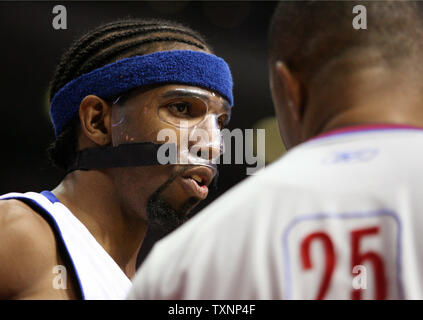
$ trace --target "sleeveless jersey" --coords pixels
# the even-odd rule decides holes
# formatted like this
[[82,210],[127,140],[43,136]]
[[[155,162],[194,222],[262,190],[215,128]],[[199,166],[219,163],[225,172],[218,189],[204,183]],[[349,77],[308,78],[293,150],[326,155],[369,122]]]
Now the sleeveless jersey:
[[86,227],[49,191],[43,191],[42,194],[33,192],[21,193],[10,193],[0,196],[0,200],[11,199],[16,199],[22,201],[28,205],[48,222],[54,231],[59,249],[61,249],[61,253],[69,264],[76,276],[78,285],[80,290],[80,294],[83,299],[124,299],[131,285],[131,281],[111,257],[96,240]]

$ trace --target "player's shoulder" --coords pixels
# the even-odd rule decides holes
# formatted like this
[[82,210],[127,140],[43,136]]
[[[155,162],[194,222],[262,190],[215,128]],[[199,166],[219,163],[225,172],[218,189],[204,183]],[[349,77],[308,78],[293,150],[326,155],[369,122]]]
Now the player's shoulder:
[[17,226],[28,229],[29,225],[34,232],[39,231],[45,231],[50,230],[48,223],[37,213],[23,202],[19,200],[15,199],[7,199],[3,200],[0,200],[0,226],[4,227]]
[[31,290],[37,280],[47,274],[53,265],[57,264],[57,252],[54,234],[48,223],[37,213],[21,201],[13,199],[0,200],[0,244],[0,260],[2,264],[0,268],[0,298],[9,298],[18,296],[27,290]]
[[55,239],[53,231],[47,221],[23,202],[15,199],[8,199],[6,200],[0,200],[0,239],[1,243],[8,243],[9,248],[19,249],[28,247],[32,248],[33,252],[44,251],[43,256],[45,256],[49,251],[50,248],[54,254],[55,250]]

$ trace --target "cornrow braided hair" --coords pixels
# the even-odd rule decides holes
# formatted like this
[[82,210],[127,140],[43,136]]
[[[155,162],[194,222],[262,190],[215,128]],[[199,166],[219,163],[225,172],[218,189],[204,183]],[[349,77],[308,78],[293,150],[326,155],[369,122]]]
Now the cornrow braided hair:
[[[163,42],[169,42],[169,49],[175,43],[182,43],[211,52],[211,48],[200,34],[181,24],[172,21],[153,19],[124,19],[102,25],[80,37],[72,45],[62,56],[57,66],[50,84],[50,101],[54,96],[65,84],[82,75],[105,65],[127,57],[152,53],[154,45]],[[77,118],[71,122],[49,147],[47,151],[50,160],[55,167],[66,170],[77,148],[77,139],[79,127],[79,119]]]

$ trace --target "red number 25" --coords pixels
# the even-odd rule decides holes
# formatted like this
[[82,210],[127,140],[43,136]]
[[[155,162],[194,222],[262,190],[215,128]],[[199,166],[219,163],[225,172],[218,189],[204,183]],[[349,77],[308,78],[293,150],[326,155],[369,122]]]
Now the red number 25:
[[[351,273],[354,266],[365,264],[363,262],[368,262],[372,263],[375,276],[375,299],[381,300],[386,299],[387,293],[387,286],[385,272],[385,268],[383,260],[377,253],[370,251],[363,253],[360,252],[360,241],[367,236],[376,235],[380,232],[378,227],[370,227],[372,228],[359,229],[351,231],[350,235],[351,241]],[[301,244],[301,257],[302,265],[305,270],[312,269],[313,266],[310,255],[310,246],[313,241],[320,241],[323,245],[325,256],[325,268],[316,299],[324,299],[330,285],[331,278],[336,266],[336,256],[333,242],[327,233],[321,231],[312,233],[305,237]],[[358,300],[362,298],[362,290],[353,289],[350,297],[354,300]]]

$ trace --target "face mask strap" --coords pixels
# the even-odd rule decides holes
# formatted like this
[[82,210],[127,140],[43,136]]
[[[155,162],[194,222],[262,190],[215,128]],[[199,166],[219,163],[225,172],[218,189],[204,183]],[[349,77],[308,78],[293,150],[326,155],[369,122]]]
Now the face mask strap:
[[[67,173],[77,170],[102,169],[107,168],[128,167],[141,166],[160,165],[157,158],[157,155],[159,148],[164,145],[150,142],[144,142],[142,143],[134,143],[122,144],[115,147],[111,146],[91,148],[77,152],[69,167],[68,168]],[[177,146],[169,143],[165,145],[169,149],[169,154],[176,154]]]

